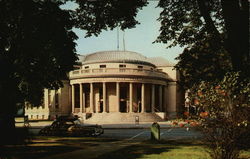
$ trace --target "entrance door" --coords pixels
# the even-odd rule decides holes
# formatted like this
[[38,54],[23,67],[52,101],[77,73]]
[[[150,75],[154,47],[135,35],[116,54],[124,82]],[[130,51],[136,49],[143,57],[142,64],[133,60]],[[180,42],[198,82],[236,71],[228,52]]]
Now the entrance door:
[[125,86],[121,86],[120,89],[120,112],[127,112],[127,87]]

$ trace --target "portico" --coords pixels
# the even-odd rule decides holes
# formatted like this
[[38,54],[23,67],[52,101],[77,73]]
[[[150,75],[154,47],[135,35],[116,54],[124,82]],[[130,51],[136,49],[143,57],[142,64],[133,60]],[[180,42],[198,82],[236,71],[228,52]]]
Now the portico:
[[[162,84],[142,83],[136,82],[93,82],[91,83],[81,83],[71,84],[71,91],[72,91],[71,95],[72,101],[72,113],[106,113],[115,112],[128,113],[163,112],[163,107],[162,103],[166,103],[164,97],[165,95],[163,90],[166,86]],[[157,90],[158,92],[154,91]],[[158,97],[155,96],[158,95]]]

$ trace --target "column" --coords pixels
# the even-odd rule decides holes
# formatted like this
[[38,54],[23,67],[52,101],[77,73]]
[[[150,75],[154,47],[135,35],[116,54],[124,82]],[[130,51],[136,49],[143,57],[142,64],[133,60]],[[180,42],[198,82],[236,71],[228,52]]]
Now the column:
[[118,111],[116,112],[120,112],[120,87],[119,82],[116,82],[116,89],[117,101],[117,105]]
[[103,82],[103,112],[107,112],[106,107],[106,84],[107,83]]
[[[95,113],[99,113],[100,111],[100,101],[96,102],[96,98],[95,93],[94,91],[93,95],[94,93],[93,98],[94,100],[93,101],[95,108]],[[99,96],[100,96],[100,95],[99,94]]]
[[159,85],[159,111],[162,112],[162,85]]
[[82,112],[85,113],[86,113],[86,102],[85,104],[86,100],[85,92],[83,90],[83,108]]
[[93,113],[94,111],[94,97],[93,94],[94,96],[93,87],[93,83],[90,83],[90,112]]
[[80,100],[80,113],[84,112],[82,111],[83,107],[83,92],[82,83],[79,84],[80,88],[80,96],[79,94]]
[[142,83],[141,90],[141,113],[144,113],[145,111],[145,85],[146,84]]
[[75,90],[74,85],[73,83],[71,88],[72,94],[72,99],[71,97],[72,101],[72,113],[74,113],[75,105]]
[[155,86],[156,85],[152,84],[151,97],[151,112],[154,113],[155,111]]
[[133,84],[131,83],[129,83],[129,111],[130,113],[133,112]]

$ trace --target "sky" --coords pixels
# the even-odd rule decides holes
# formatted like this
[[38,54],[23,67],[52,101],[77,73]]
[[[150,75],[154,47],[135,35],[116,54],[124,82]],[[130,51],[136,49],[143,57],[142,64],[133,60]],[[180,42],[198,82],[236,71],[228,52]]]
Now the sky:
[[[123,43],[123,36],[125,43],[125,50],[137,52],[145,56],[150,57],[163,57],[172,62],[176,63],[175,58],[182,52],[183,48],[175,47],[170,49],[166,49],[167,45],[160,43],[151,43],[156,40],[157,36],[159,35],[160,23],[157,19],[162,9],[156,8],[158,1],[149,1],[148,6],[144,7],[143,10],[140,10],[136,18],[141,24],[138,25],[134,28],[125,30],[125,32],[119,30],[119,50],[124,50]],[[84,31],[77,29],[73,29],[79,38],[76,42],[77,44],[76,50],[78,54],[82,54],[82,55],[100,51],[104,51],[117,50],[117,28],[112,31],[104,31],[97,37],[93,36],[85,38],[86,31]],[[67,7],[71,8],[75,5],[69,3]]]

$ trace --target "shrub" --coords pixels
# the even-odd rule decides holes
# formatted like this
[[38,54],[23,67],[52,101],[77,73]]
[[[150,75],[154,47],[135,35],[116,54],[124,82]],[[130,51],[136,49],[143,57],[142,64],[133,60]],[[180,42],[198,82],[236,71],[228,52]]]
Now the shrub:
[[205,139],[210,149],[210,154],[213,159],[234,159],[238,158],[240,150],[246,149],[250,148],[249,144],[250,142],[250,102],[250,78],[245,77],[238,72],[232,72],[226,74],[223,80],[216,82],[202,82],[198,85],[192,88],[193,98],[198,100],[197,105],[203,111],[198,115],[200,115],[199,120],[200,120],[202,129],[204,133]]

